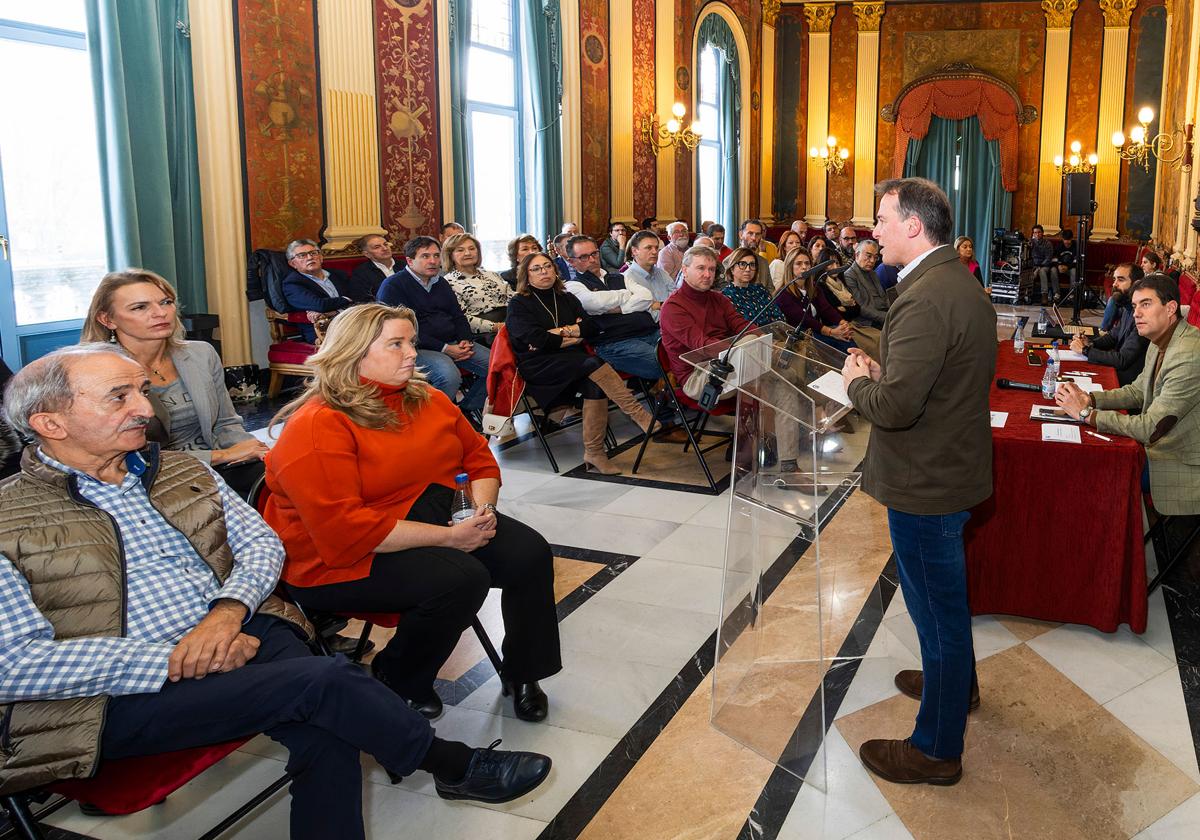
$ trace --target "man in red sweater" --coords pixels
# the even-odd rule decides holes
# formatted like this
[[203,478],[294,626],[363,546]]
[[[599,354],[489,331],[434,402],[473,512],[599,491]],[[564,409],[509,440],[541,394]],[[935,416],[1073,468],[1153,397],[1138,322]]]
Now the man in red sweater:
[[731,301],[721,293],[712,291],[716,276],[717,252],[705,246],[694,246],[684,254],[682,271],[683,283],[662,305],[660,316],[661,341],[669,359],[670,370],[681,386],[693,371],[692,366],[680,358],[683,354],[734,335],[749,323],[738,314]]

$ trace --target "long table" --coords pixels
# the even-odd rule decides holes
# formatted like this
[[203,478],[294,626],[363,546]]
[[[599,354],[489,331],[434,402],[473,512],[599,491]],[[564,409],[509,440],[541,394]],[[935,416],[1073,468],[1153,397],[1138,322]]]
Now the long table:
[[[1039,393],[999,389],[992,383],[991,410],[1009,412],[1005,427],[993,429],[993,497],[974,509],[965,534],[970,606],[973,614],[1006,614],[1053,621],[1085,624],[1110,633],[1126,622],[1135,633],[1145,632],[1147,616],[1146,576],[1143,541],[1141,476],[1145,454],[1138,442],[1109,434],[1109,442],[1082,433],[1082,444],[1041,441],[1041,423],[1029,419],[1031,404],[1051,405]],[[1010,340],[998,344],[997,377],[1039,384],[1045,368],[1029,366],[1024,354],[1016,354]],[[1085,362],[1062,362],[1062,371],[1086,371],[1107,390],[1117,387],[1115,370]]]

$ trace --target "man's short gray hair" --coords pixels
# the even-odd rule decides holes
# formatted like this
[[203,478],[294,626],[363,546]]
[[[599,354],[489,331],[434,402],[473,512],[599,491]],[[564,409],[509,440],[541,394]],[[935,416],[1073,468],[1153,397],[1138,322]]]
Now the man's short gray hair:
[[285,253],[288,261],[294,258],[296,251],[303,246],[311,246],[319,249],[318,243],[310,239],[298,239],[292,241],[287,245]]
[[715,249],[706,246],[698,245],[693,245],[684,254],[682,260],[682,265],[689,268],[695,258],[700,257],[711,259],[714,263],[718,262],[718,255]]
[[682,221],[676,221],[666,225],[666,231],[669,237],[673,232],[673,231],[681,227],[686,230],[688,227],[687,223]]
[[70,408],[75,394],[69,376],[70,361],[77,357],[107,353],[118,356],[126,361],[136,363],[119,344],[94,342],[63,347],[28,364],[11,378],[4,396],[4,411],[12,427],[24,437],[36,436],[28,420],[35,414],[46,412],[59,412]]
[[861,254],[865,247],[874,246],[877,250],[879,248],[879,244],[875,239],[867,238],[858,241],[855,246],[855,254]]

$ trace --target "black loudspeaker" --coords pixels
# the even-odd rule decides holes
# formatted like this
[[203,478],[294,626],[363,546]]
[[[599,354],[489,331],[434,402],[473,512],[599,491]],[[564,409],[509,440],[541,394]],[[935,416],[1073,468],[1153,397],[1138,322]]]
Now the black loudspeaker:
[[1071,173],[1066,176],[1066,216],[1092,215],[1093,188],[1090,173]]

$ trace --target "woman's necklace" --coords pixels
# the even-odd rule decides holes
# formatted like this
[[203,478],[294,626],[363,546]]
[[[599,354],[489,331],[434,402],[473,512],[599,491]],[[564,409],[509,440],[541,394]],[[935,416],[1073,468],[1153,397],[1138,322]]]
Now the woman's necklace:
[[167,376],[161,372],[158,366],[162,366],[165,367],[167,359],[170,358],[164,353],[158,357],[157,367],[153,364],[147,365],[153,375],[163,383],[167,383]]
[[540,304],[547,313],[553,317],[554,321],[554,328],[559,328],[558,319],[557,294],[554,294],[553,299],[553,303],[554,307],[553,311],[542,301],[540,296],[536,292],[532,295]]

